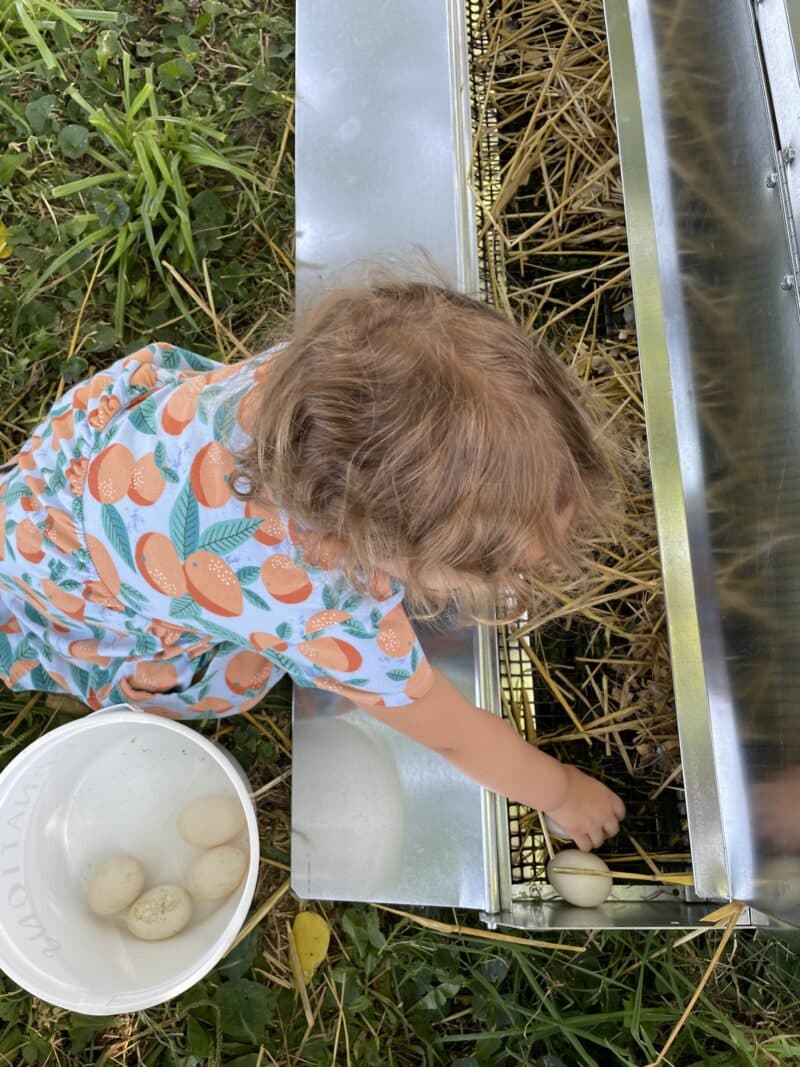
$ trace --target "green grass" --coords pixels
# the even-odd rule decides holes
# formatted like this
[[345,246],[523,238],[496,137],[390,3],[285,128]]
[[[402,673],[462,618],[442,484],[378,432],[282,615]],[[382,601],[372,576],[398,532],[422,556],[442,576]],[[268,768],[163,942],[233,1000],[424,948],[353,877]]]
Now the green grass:
[[[220,322],[252,348],[290,304],[293,228],[290,120],[293,39],[291,3],[252,0],[154,3],[114,0],[72,9],[50,0],[0,0],[0,215],[12,253],[0,261],[0,452],[18,446],[61,388],[155,334],[219,358],[231,356],[230,346],[162,264],[169,263],[207,300],[210,289]],[[0,1063],[259,1067],[269,1064],[439,1065],[642,1065],[654,1059],[689,999],[721,935],[716,930],[682,946],[674,933],[563,934],[556,941],[589,946],[578,956],[512,946],[502,947],[472,938],[447,939],[369,907],[316,905],[333,925],[332,952],[309,988],[316,1021],[310,1030],[289,981],[285,925],[298,906],[288,895],[223,965],[179,1001],[150,1012],[116,1019],[88,1020],[34,1001],[6,979],[0,980]],[[743,931],[734,938],[669,1056],[671,1064],[731,1067],[800,1063],[800,961],[778,939]],[[36,736],[70,717],[44,697],[17,698],[0,694],[0,767]],[[260,799],[263,872],[257,899],[262,902],[283,881],[289,858],[288,789],[284,783]],[[289,763],[257,725],[239,718],[216,728],[258,786],[286,772]],[[273,695],[262,713],[289,727],[286,689]]]
[[0,0],[0,217],[12,255],[0,261],[0,313],[2,320],[0,394],[14,399],[13,412],[6,411],[0,443],[6,451],[23,438],[62,380],[68,385],[117,350],[157,335],[217,357],[224,354],[224,341],[163,265],[169,263],[206,297],[210,290],[220,321],[239,337],[289,305],[293,234],[291,161],[287,151],[292,90],[293,32],[290,3],[165,1],[162,5],[115,0],[74,10],[45,0]]

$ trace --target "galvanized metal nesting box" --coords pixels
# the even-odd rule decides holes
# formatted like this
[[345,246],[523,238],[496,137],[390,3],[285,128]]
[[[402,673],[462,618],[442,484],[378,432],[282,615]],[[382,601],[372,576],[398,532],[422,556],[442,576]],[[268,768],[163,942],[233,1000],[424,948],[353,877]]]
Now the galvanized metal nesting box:
[[[800,10],[795,0],[717,0],[695,5],[654,0],[605,0],[652,476],[664,578],[684,785],[645,805],[631,782],[629,827],[647,851],[689,846],[695,887],[617,882],[610,899],[597,909],[573,909],[557,898],[544,879],[545,841],[517,807],[477,787],[437,757],[325,693],[295,691],[292,883],[299,896],[477,908],[487,924],[534,928],[694,926],[720,900],[745,902],[742,923],[800,923],[800,845],[763,829],[800,806],[800,587],[798,561],[800,510],[800,334],[797,227],[800,205],[800,82],[797,58]],[[457,288],[478,293],[491,251],[477,239],[471,104],[479,90],[470,64],[481,35],[478,7],[467,2],[387,4],[350,0],[334,6],[299,3],[297,25],[297,288],[300,307],[355,263],[403,254],[420,245]],[[429,656],[475,703],[501,714],[501,687],[525,692],[529,715],[519,726],[546,733],[563,715],[514,641],[483,628],[423,634]],[[482,181],[491,181],[491,144],[480,162]]]

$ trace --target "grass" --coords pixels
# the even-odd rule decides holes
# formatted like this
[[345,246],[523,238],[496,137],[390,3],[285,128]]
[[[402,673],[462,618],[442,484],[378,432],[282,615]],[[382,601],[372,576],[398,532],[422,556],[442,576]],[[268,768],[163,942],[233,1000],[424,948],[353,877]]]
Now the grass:
[[[0,339],[0,453],[15,450],[63,387],[154,334],[224,360],[234,354],[233,336],[254,350],[274,319],[290,310],[293,227],[291,150],[292,14],[290,3],[107,0],[72,9],[53,0],[0,0],[0,224],[0,310],[4,327]],[[437,932],[379,908],[311,903],[332,924],[332,948],[307,991],[312,1026],[294,990],[285,928],[299,904],[284,888],[289,860],[289,764],[282,735],[290,731],[288,693],[284,687],[254,714],[208,727],[235,752],[257,789],[262,831],[262,873],[256,898],[261,921],[211,975],[178,1001],[150,1012],[110,1019],[87,1019],[44,1005],[0,978],[0,1063],[262,1067],[270,1064],[480,1067],[484,1065],[643,1065],[656,1059],[724,934],[712,930],[689,942],[671,933],[562,934],[549,940],[583,949],[577,954]],[[762,933],[735,932],[665,1061],[685,1067],[800,1063],[800,960],[780,941]],[[0,766],[35,737],[72,716],[54,696],[0,697]],[[475,916],[427,912],[427,920],[475,924]],[[569,17],[600,0],[561,0]],[[219,328],[213,327],[189,288],[217,313]]]

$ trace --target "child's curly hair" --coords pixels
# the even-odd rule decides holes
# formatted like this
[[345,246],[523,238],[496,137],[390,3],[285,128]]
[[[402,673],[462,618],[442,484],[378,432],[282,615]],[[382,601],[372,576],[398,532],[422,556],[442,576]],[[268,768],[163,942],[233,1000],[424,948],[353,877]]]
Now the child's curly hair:
[[394,567],[405,583],[407,604],[415,615],[437,616],[452,608],[474,618],[487,618],[500,603],[509,618],[534,607],[541,582],[575,581],[591,557],[590,543],[614,527],[615,493],[609,452],[589,414],[582,386],[549,350],[485,304],[436,284],[395,281],[362,289],[333,291],[303,316],[288,343],[272,357],[255,418],[252,443],[239,458],[236,482],[241,498],[267,502],[272,499],[323,538],[341,543],[342,566],[358,588],[368,588],[377,573]]

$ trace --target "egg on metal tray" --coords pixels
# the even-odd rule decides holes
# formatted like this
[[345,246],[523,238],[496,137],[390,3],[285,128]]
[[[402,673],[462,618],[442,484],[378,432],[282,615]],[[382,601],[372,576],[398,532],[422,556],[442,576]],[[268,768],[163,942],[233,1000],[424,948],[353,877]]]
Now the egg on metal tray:
[[613,882],[608,866],[599,856],[574,849],[567,849],[558,853],[548,862],[546,870],[548,880],[557,893],[568,903],[578,907],[593,908],[604,902],[612,890]]

